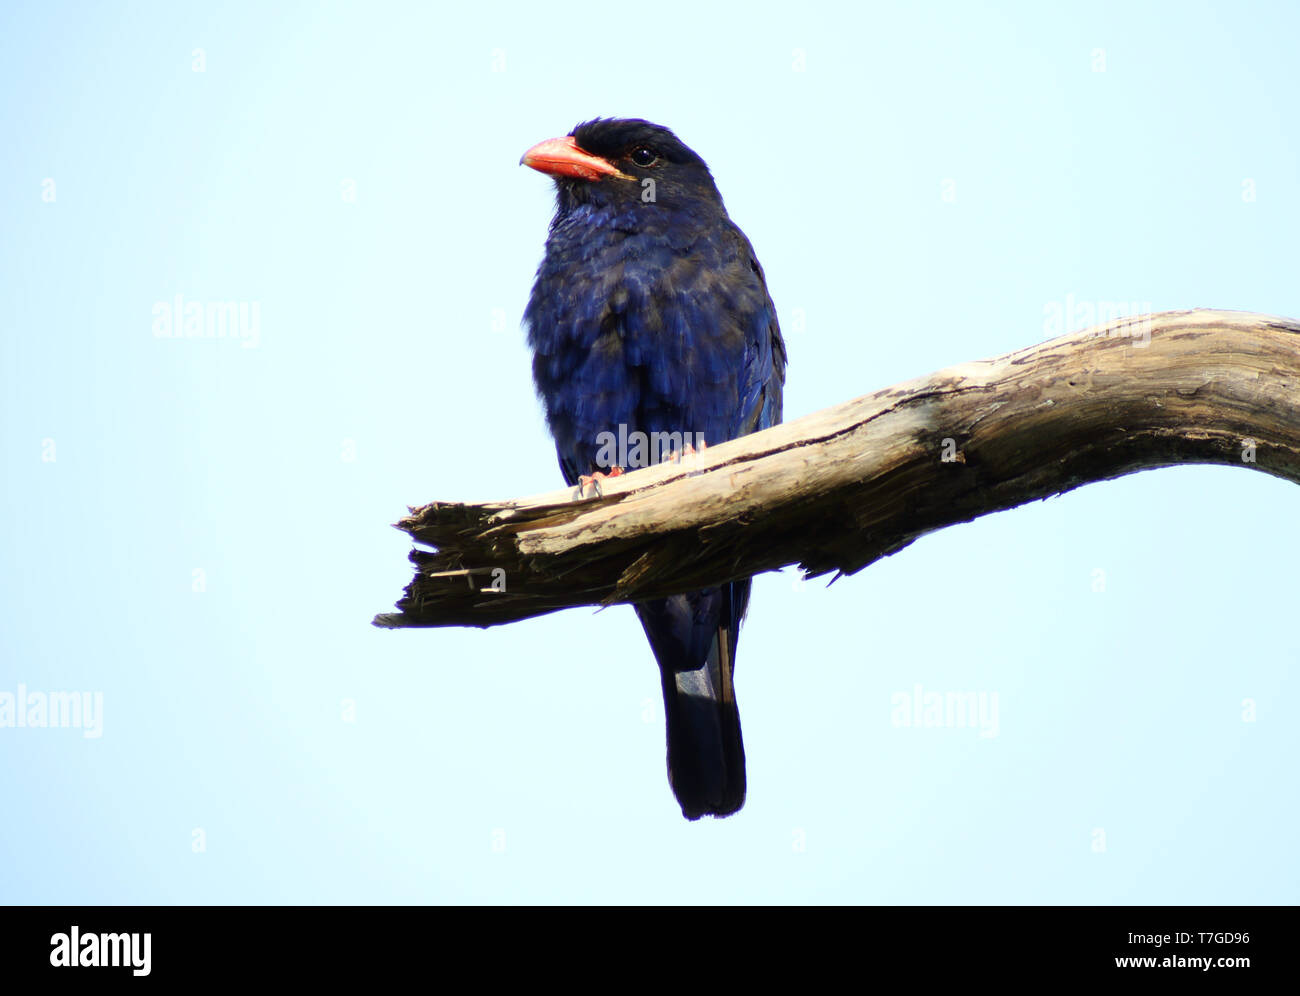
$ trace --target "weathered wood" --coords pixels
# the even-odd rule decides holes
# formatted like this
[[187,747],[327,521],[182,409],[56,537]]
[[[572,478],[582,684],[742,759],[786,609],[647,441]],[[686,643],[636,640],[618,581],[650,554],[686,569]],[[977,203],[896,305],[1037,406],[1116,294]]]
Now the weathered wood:
[[578,605],[632,601],[680,592],[796,563],[811,575],[852,573],[931,531],[1095,482],[1170,464],[1209,463],[1249,467],[1300,483],[1300,322],[1244,312],[1202,310],[1138,316],[1028,347],[997,358],[954,366],[668,464],[647,468],[604,482],[603,495],[577,500],[572,489],[484,505],[437,502],[412,510],[397,526],[436,551],[412,550],[416,575],[394,612],[375,617],[379,627],[495,625]]

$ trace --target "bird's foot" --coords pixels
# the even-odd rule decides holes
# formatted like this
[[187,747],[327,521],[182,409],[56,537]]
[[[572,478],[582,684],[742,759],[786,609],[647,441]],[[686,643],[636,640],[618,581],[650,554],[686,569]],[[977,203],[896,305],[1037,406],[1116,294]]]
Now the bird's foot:
[[591,486],[597,496],[603,496],[600,482],[606,479],[618,477],[624,474],[623,468],[614,465],[608,472],[597,471],[591,475],[583,475],[579,476],[578,498],[586,497],[586,489]]
[[[682,451],[673,450],[664,456],[662,462],[680,462],[683,457],[697,455],[696,447],[687,441]],[[702,453],[707,447],[706,441],[701,437],[697,439],[699,446],[698,452]]]

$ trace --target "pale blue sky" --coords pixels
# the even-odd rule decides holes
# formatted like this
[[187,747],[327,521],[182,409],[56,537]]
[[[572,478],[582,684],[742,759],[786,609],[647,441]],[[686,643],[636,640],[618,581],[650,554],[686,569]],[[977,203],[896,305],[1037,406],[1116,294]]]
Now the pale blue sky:
[[[516,165],[522,150],[593,115],[641,115],[668,125],[704,157],[765,266],[790,347],[787,416],[801,415],[900,380],[1040,340],[1053,302],[1227,307],[1300,316],[1295,234],[1300,195],[1295,6],[1282,4],[859,5],[841,4],[603,6],[366,4],[8,4],[0,8],[0,297],[5,525],[0,530],[0,689],[103,693],[102,737],[70,729],[0,728],[0,901],[77,903],[561,901],[599,902],[1294,903],[1300,895],[1295,778],[1300,642],[1295,625],[1300,495],[1292,484],[1237,469],[1180,467],[1111,482],[934,535],[830,589],[780,573],[759,578],[736,673],[749,763],[749,801],[733,820],[686,824],[666,784],[657,671],[631,610],[574,611],[495,630],[381,632],[368,625],[408,581],[405,537],[388,527],[412,503],[534,494],[560,482],[518,325],[553,203],[546,178]],[[998,733],[896,727],[892,702],[916,687],[997,695]],[[257,305],[256,341],[155,337],[155,306],[184,300]]]

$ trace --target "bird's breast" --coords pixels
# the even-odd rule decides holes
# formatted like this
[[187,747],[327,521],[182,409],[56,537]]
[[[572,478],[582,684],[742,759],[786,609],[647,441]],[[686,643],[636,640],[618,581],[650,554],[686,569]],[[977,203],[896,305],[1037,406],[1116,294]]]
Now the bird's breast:
[[670,433],[717,442],[727,438],[738,402],[737,373],[744,361],[745,341],[729,279],[731,271],[749,271],[724,257],[722,241],[678,232],[671,239],[654,225],[635,226],[626,218],[605,217],[596,225],[590,212],[582,219],[564,219],[553,227],[525,317],[534,357],[534,379],[563,459],[588,474],[603,435]]

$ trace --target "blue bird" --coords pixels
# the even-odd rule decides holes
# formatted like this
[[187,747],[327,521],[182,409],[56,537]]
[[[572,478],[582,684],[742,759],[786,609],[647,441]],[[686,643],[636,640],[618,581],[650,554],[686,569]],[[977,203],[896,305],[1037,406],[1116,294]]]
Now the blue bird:
[[[769,427],[781,421],[786,351],[762,269],[747,238],[730,219],[706,163],[666,128],[640,119],[595,119],[576,126],[568,136],[539,143],[525,153],[520,162],[554,178],[558,203],[524,317],[537,388],[566,482],[582,487],[592,481]],[[634,605],[660,669],[665,709],[668,777],[685,817],[726,816],[742,808],[746,791],[744,752],[733,682],[737,640],[750,595],[750,578]]]

